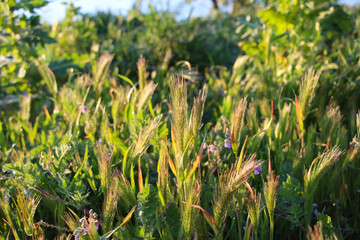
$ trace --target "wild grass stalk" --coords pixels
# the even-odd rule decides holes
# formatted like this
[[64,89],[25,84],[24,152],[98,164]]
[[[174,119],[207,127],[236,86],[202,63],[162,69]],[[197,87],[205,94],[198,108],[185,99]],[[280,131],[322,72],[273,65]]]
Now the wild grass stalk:
[[[14,215],[13,215],[11,207],[9,201],[6,196],[6,192],[4,188],[2,188],[0,192],[0,207],[2,215],[2,220],[9,226],[12,231],[13,236],[15,240],[20,240],[20,238],[17,231],[17,227],[15,224],[15,219],[13,219]],[[26,219],[25,219],[26,221],[28,220]]]
[[146,70],[147,66],[145,58],[142,55],[138,60],[137,64],[138,74],[138,79],[139,85],[141,92],[143,91],[146,85],[146,78],[147,78],[146,74]]
[[159,198],[163,206],[165,206],[168,202],[173,201],[173,196],[170,189],[170,182],[169,180],[170,176],[169,171],[168,154],[167,149],[166,142],[162,141],[161,144],[160,154],[157,169],[158,174],[158,178],[157,185],[159,194]]
[[111,183],[106,197],[104,200],[102,208],[101,217],[102,228],[104,232],[106,232],[110,231],[113,227],[113,223],[115,216],[116,211],[117,213],[117,207],[119,196],[119,190],[118,192],[119,185],[118,187],[119,183],[118,184],[119,179],[116,175],[114,173],[111,179]]
[[135,194],[133,190],[133,188],[131,184],[127,179],[124,174],[123,174],[120,172],[115,173],[120,176],[118,176],[119,180],[117,181],[118,183],[118,188],[119,206],[120,204],[122,211],[123,209],[123,214],[127,213],[132,207],[136,205],[136,199]]
[[94,84],[93,85],[95,90],[98,95],[101,93],[102,87],[106,78],[109,74],[109,71],[110,65],[114,57],[114,55],[112,54],[105,54],[101,56],[96,64],[93,79]]
[[183,78],[179,77],[173,77],[170,86],[171,103],[172,115],[172,136],[173,150],[175,154],[175,165],[178,171],[178,177],[181,171],[185,170],[183,166],[187,164],[187,162],[184,163],[184,159],[187,160],[187,154],[185,151],[186,146],[189,140],[190,135],[187,131],[188,121],[189,121],[188,116],[187,91],[186,82]]
[[315,71],[313,68],[310,68],[305,75],[300,88],[299,101],[295,95],[295,102],[296,112],[298,124],[298,133],[300,138],[302,138],[304,133],[304,121],[308,114],[309,114],[312,102],[314,98],[317,85],[320,77],[320,73]]
[[17,212],[17,215],[27,236],[33,236],[35,232],[34,216],[41,199],[41,197],[28,197],[24,196],[24,193],[19,188],[15,204]]
[[246,198],[246,207],[249,219],[250,219],[252,226],[252,233],[253,239],[257,240],[258,238],[258,231],[260,215],[261,194],[262,193],[256,193],[255,189],[254,191],[248,184],[249,193],[250,192],[248,196]]
[[[321,137],[321,141],[324,143],[331,142],[333,147],[335,144],[339,144],[339,140],[341,139],[340,127],[341,128],[340,124],[343,116],[342,115],[338,106],[334,108],[335,107],[331,107],[327,106],[326,111],[321,124],[321,133],[322,133]],[[330,147],[332,146],[327,146]]]
[[190,114],[188,110],[187,95],[187,88],[185,78],[178,76],[176,76],[171,79],[170,90],[172,114],[171,135],[175,161],[169,160],[170,167],[172,170],[176,178],[177,190],[177,197],[180,202],[185,202],[186,204],[181,204],[180,208],[181,212],[184,235],[189,237],[199,214],[190,204],[196,205],[200,203],[201,187],[201,180],[194,175],[196,168],[199,168],[203,149],[202,150],[202,145],[196,158],[192,162],[190,157],[196,142],[195,140],[202,125],[202,118],[206,96],[207,95],[206,90],[200,91],[199,96],[195,98],[193,107]]
[[247,103],[246,99],[241,99],[243,100],[240,100],[237,106],[232,120],[231,129],[231,135],[230,137],[232,145],[233,148],[237,155],[238,148],[239,148],[241,133],[242,127],[243,129],[245,113],[247,108]]
[[304,208],[306,219],[306,226],[310,225],[312,213],[312,206],[317,187],[320,181],[338,160],[339,160],[342,153],[338,147],[333,147],[332,149],[325,152],[314,159],[309,169],[310,170],[305,170],[304,177],[304,191],[305,203]]
[[183,237],[188,238],[192,237],[191,236],[192,229],[196,228],[195,224],[199,214],[198,210],[188,204],[199,205],[200,203],[201,190],[201,185],[198,181],[193,186],[189,184],[184,184],[179,193],[179,198],[186,203],[181,203],[180,207],[182,226],[183,224]]
[[275,176],[275,172],[271,171],[271,167],[269,167],[269,172],[267,176],[267,182],[264,183],[264,196],[267,210],[269,215],[270,223],[270,240],[274,240],[274,223],[275,221],[274,216],[274,212],[276,205],[276,192],[279,181],[279,176]]
[[151,100],[152,95],[153,95],[155,90],[157,86],[158,85],[152,82],[148,82],[138,93],[137,98],[137,102],[136,107],[138,114],[142,112],[140,111],[143,111],[144,106],[147,102]]
[[193,137],[196,138],[197,134],[198,136],[199,131],[202,126],[202,119],[204,111],[205,101],[207,96],[207,92],[206,88],[204,89],[199,91],[199,95],[198,97],[194,99],[194,102],[192,110],[190,116],[189,124],[190,131]]
[[44,80],[49,92],[51,93],[53,97],[56,97],[58,92],[58,89],[56,79],[54,74],[49,68],[43,61],[44,60],[38,60],[36,63],[38,70]]
[[96,150],[98,155],[97,161],[98,161],[99,170],[98,171],[100,175],[101,190],[106,200],[108,192],[111,182],[111,175],[112,169],[111,171],[112,161],[113,151],[110,150],[112,149],[108,149],[105,145],[98,145]]
[[140,130],[139,136],[138,136],[134,151],[131,154],[133,159],[137,159],[143,155],[148,147],[149,147],[150,141],[154,136],[156,132],[156,131],[159,127],[161,125],[162,121],[161,122],[162,116],[160,115],[150,120],[150,122]]
[[76,213],[69,208],[68,210],[63,217],[66,224],[72,231],[74,231],[79,228],[81,227],[80,219],[76,214]]
[[311,108],[312,102],[315,96],[315,92],[317,87],[320,76],[320,72],[317,72],[311,67],[307,72],[305,75],[300,88],[300,92],[299,97],[300,106],[302,113],[302,115],[305,119],[309,113]]
[[213,206],[214,219],[217,227],[221,230],[224,223],[227,211],[233,199],[234,194],[237,192],[241,184],[243,184],[249,177],[252,172],[261,165],[261,161],[255,161],[255,155],[251,155],[247,160],[243,162],[238,172],[237,169],[237,164],[232,165],[230,169],[226,170],[220,176],[218,189],[215,195]]

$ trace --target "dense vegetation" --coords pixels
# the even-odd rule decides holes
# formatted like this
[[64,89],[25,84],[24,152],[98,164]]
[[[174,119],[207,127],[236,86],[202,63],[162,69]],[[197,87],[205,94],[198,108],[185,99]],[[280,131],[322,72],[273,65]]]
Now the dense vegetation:
[[360,45],[359,38],[360,24],[359,9],[344,7],[327,0],[271,0],[243,6],[230,14],[217,10],[209,17],[176,21],[173,14],[152,9],[145,15],[134,9],[126,17],[103,13],[92,15],[81,14],[77,8],[69,4],[64,21],[50,25],[41,21],[35,10],[47,4],[44,0],[1,0],[0,5],[0,218],[0,239],[269,239],[357,239],[360,233],[360,168],[359,155],[360,127]]

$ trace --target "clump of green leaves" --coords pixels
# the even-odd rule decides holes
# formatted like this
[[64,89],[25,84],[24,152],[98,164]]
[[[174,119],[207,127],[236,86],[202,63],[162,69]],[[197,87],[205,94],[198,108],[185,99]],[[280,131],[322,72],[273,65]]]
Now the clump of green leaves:
[[303,190],[301,186],[299,181],[295,178],[288,175],[286,181],[283,181],[279,189],[279,193],[280,197],[279,207],[287,213],[286,217],[290,222],[290,229],[293,229],[304,223],[304,215],[303,210],[304,198],[302,194]]

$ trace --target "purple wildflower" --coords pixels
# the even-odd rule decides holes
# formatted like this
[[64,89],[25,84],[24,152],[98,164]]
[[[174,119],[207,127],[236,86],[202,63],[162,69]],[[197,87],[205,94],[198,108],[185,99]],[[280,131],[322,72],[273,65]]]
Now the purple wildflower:
[[262,165],[259,166],[259,167],[254,170],[254,174],[257,175],[261,174],[259,173],[262,172]]
[[102,138],[99,138],[97,143],[99,144],[104,140]]
[[232,148],[232,147],[231,143],[229,139],[226,139],[224,145],[225,148]]
[[318,214],[318,210],[316,208],[314,211],[314,215],[317,216]]
[[215,147],[216,146],[212,145],[210,147],[210,152],[214,152],[215,151]]
[[89,230],[89,227],[85,227],[84,230],[86,232],[90,231]]
[[88,111],[85,105],[82,105],[81,108],[82,113],[86,113]]

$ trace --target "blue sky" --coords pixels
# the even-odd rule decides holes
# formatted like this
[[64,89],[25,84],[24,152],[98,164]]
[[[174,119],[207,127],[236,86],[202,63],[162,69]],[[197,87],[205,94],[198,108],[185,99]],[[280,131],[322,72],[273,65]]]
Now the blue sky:
[[[44,20],[49,22],[53,22],[64,18],[65,14],[66,5],[62,4],[65,2],[73,2],[76,7],[81,7],[81,12],[86,13],[92,13],[98,11],[106,11],[110,10],[112,13],[125,15],[127,11],[131,9],[136,1],[134,0],[67,0],[63,1],[59,0],[53,0],[45,7],[38,11]],[[193,16],[203,16],[207,15],[212,6],[210,0],[193,0],[191,4],[185,4],[186,0],[142,0],[142,8],[145,12],[148,8],[148,4],[152,4],[156,9],[160,9],[164,10],[169,9],[175,12],[179,9],[181,9],[180,16],[186,17],[190,14],[191,10]]]
[[[64,0],[53,0],[45,7],[38,11],[44,20],[52,23],[58,20],[62,20],[65,15],[65,11],[66,7],[62,2],[73,2],[76,7],[81,7],[81,12],[86,13],[92,13],[98,11],[110,11],[115,14],[122,13],[120,14],[125,15],[129,9],[130,10],[135,3],[135,0]],[[150,3],[156,8],[164,10],[169,9],[174,12],[178,11],[179,8],[182,11],[177,13],[180,18],[186,18],[190,13],[194,16],[203,16],[207,15],[210,10],[212,5],[210,0],[192,0],[192,4],[184,4],[186,0],[142,0],[142,7],[145,11]],[[360,0],[340,0],[339,2],[343,3],[352,4],[360,3]]]

